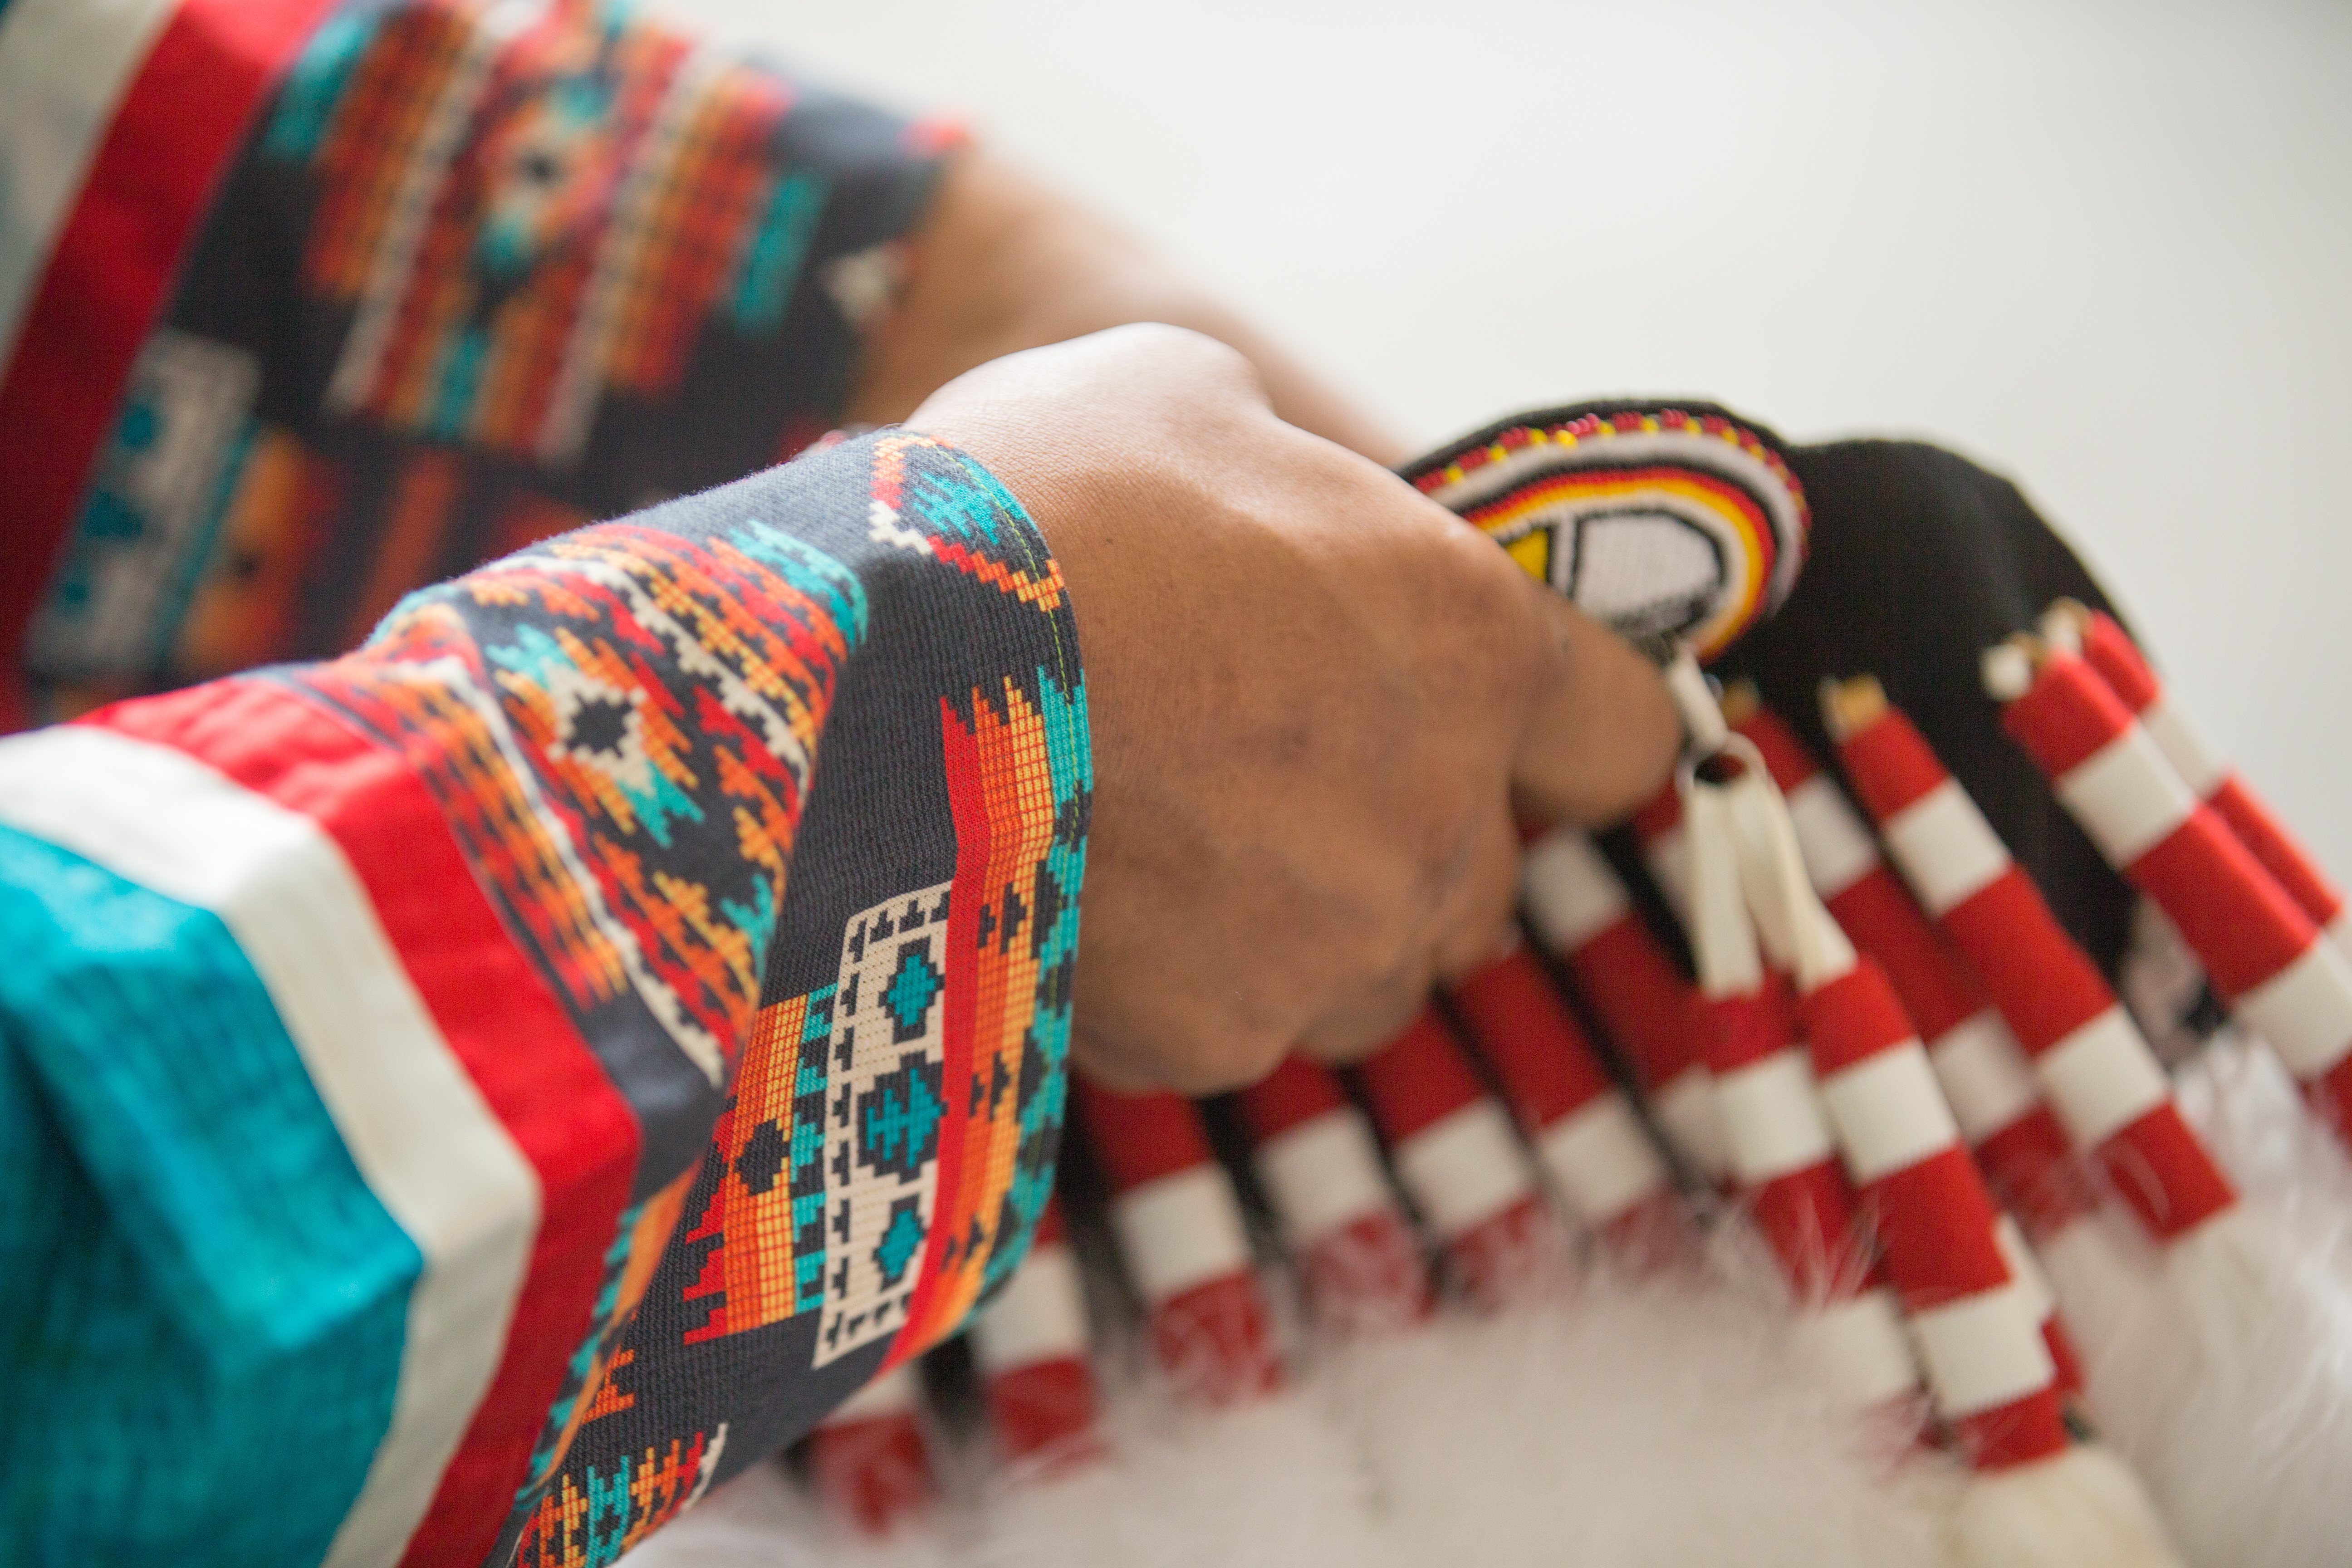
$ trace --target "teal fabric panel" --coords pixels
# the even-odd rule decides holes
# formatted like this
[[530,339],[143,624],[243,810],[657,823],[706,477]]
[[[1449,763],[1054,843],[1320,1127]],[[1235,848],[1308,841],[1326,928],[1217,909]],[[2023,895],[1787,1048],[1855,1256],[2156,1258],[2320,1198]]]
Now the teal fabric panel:
[[258,977],[223,922],[36,838],[0,830],[0,1562],[10,1563],[273,1564],[317,1561],[359,1489],[393,1408],[409,1294],[422,1256],[363,1184]]

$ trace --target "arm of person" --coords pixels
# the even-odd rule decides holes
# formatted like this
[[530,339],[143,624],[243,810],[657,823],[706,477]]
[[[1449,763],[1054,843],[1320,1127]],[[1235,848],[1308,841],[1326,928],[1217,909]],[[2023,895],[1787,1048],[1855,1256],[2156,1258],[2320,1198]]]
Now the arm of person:
[[[1340,1053],[1375,1038],[1438,971],[1490,944],[1509,904],[1511,791],[1622,806],[1573,735],[1614,736],[1646,692],[1584,693],[1541,593],[1495,549],[1374,464],[1276,419],[1246,362],[1193,333],[1139,327],[998,361],[949,385],[904,429],[835,444],[754,479],[552,540],[407,600],[357,654],[189,688],[0,743],[0,1161],[1,1527],[51,1556],[277,1562],[558,1560],[590,1539],[636,1538],[954,1325],[1019,1258],[1050,1185],[1067,1054],[1138,1081],[1204,1089],[1252,1077],[1298,1039]],[[269,1506],[254,1507],[255,1455],[268,1452]]]

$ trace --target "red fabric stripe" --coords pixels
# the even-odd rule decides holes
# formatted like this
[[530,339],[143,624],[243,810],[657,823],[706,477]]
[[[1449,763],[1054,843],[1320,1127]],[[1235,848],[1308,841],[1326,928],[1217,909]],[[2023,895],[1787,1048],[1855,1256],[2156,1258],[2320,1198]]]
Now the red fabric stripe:
[[1484,1310],[1498,1310],[1541,1283],[1566,1259],[1560,1235],[1540,1196],[1531,1194],[1445,1243],[1444,1258],[1451,1279],[1469,1303]]
[[1882,862],[1826,903],[1850,939],[1883,968],[1923,1038],[1931,1041],[1990,1005],[1982,983],[1969,971],[1946,938],[1937,934],[1891,870]]
[[1907,717],[1890,708],[1885,715],[1845,738],[1838,747],[1840,758],[1864,807],[1879,826],[1941,784],[1950,776]]
[[831,1508],[868,1535],[881,1535],[929,1509],[936,1491],[928,1450],[919,1424],[911,1414],[902,1413],[819,1426],[812,1436],[809,1458],[817,1490]]
[[[1906,1312],[1917,1313],[2000,1290],[2011,1284],[2010,1271],[1994,1238],[1994,1209],[1976,1167],[1966,1152],[1957,1146],[1871,1184],[1862,1194],[1873,1214],[1885,1265]],[[2068,1441],[2053,1379],[2033,1394],[1955,1423],[1966,1457],[1978,1468],[1990,1468],[2059,1452]]]
[[2095,670],[2124,705],[2137,714],[2159,700],[2163,690],[2149,665],[2117,622],[2102,612],[2094,612],[2082,632],[2083,659]]
[[1748,1198],[1756,1224],[1768,1241],[1790,1285],[1801,1301],[1847,1299],[1856,1295],[1866,1280],[1868,1248],[1851,1187],[1833,1160],[1827,1160],[1751,1190]]
[[1863,1188],[1861,1197],[1873,1214],[1885,1264],[1906,1311],[1915,1313],[2004,1287],[2011,1277],[1994,1238],[1995,1211],[1970,1157],[1958,1145],[1894,1173]]
[[2168,1100],[2119,1131],[2095,1152],[2096,1162],[2116,1191],[2153,1235],[2168,1238],[2180,1234],[2236,1202],[2236,1194],[2174,1104]]
[[1641,841],[1646,846],[1680,825],[1682,815],[1681,802],[1674,781],[1670,778],[1661,791],[1637,811],[1633,819],[1633,826]]
[[1181,1394],[1194,1402],[1216,1407],[1229,1406],[1271,1394],[1281,1387],[1284,1373],[1274,1346],[1271,1313],[1253,1275],[1244,1271],[1205,1282],[1170,1299],[1150,1315],[1149,1334],[1156,1361]]
[[1703,1007],[1707,1032],[1705,1040],[1705,1061],[1717,1077],[1762,1060],[1789,1047],[1797,1036],[1798,1010],[1793,990],[1782,975],[1770,972],[1759,992],[1733,997],[1706,999]]
[[2051,1458],[2064,1450],[2069,1439],[2064,1426],[2060,1393],[2055,1385],[2022,1400],[1952,1423],[1952,1440],[1974,1469],[1990,1471]]
[[1102,1445],[1094,1434],[1097,1418],[1097,1390],[1088,1364],[1081,1358],[1070,1357],[1029,1363],[987,1380],[986,1397],[992,1422],[1008,1458],[1029,1461],[1050,1456],[1053,1469],[1076,1466],[1102,1452]]
[[639,1146],[636,1121],[540,974],[518,949],[477,881],[430,795],[400,758],[285,689],[263,680],[233,680],[108,708],[95,718],[106,727],[185,752],[259,795],[314,820],[341,848],[450,1048],[540,1177],[544,1212],[499,1368],[406,1555],[409,1561],[481,1561],[504,1521],[574,1349],[587,1334],[608,1248],[634,1178]]
[[1073,1075],[1074,1098],[1091,1148],[1116,1191],[1127,1192],[1159,1178],[1211,1163],[1213,1158],[1199,1114],[1190,1100],[1157,1090],[1131,1096],[1106,1089],[1080,1076]]
[[1860,955],[1854,968],[1804,995],[1801,1005],[1816,1078],[1821,1079],[1916,1037],[1916,1033],[1883,970],[1867,955]]
[[328,5],[330,0],[183,0],[127,89],[32,299],[0,393],[0,535],[9,539],[8,568],[0,580],[0,727],[23,722],[19,681],[24,637],[54,558],[77,510],[94,454],[110,425],[128,370],[163,305],[182,254],[253,110]]
[[[939,704],[942,766],[955,833],[956,869],[951,881],[946,952],[967,956],[980,949],[979,913],[992,890],[992,842],[976,736],[957,719],[951,704],[942,698]],[[965,1145],[971,1118],[950,1113],[942,1120],[931,1212],[934,1220],[926,1237],[920,1273],[877,1376],[921,1352],[950,1326],[934,1323],[941,1289],[967,1283],[971,1264],[951,1274],[945,1267],[948,1246],[964,1238],[950,1217],[958,1214],[961,1182],[979,1173],[966,1170]],[[974,1041],[978,1026],[978,963],[949,963],[943,1009],[942,1078],[953,1104],[958,1088],[972,1081]]]
[[[2316,925],[2327,925],[2343,909],[2342,895],[2240,778],[2231,773],[2207,798],[2228,827]],[[2095,611],[2083,633],[2083,657],[2126,707],[2140,713],[2163,697],[2162,686],[2137,648],[2114,618]]]
[[2037,1055],[2115,1004],[2105,978],[2063,929],[2024,872],[2012,864],[2001,876],[1943,916],[1942,927],[1985,984],[2029,1056]]
[[2316,1114],[2336,1131],[2341,1141],[2352,1145],[2352,1058],[2348,1058],[2325,1075],[2304,1085],[2305,1096]]
[[1433,1310],[1433,1299],[1420,1243],[1401,1209],[1390,1206],[1369,1213],[1316,1240],[1297,1260],[1315,1320],[1326,1329],[1344,1334],[1393,1331],[1427,1318]]
[[2057,780],[2136,726],[2132,713],[2093,669],[2080,658],[2056,653],[2039,669],[2030,691],[2003,708],[2002,728],[2023,745],[2047,776]]
[[1580,995],[1594,1009],[1611,1041],[1623,1050],[1643,1089],[1652,1091],[1673,1080],[1698,1057],[1701,1024],[1696,992],[1638,917],[1629,911],[1564,958]]
[[1435,1013],[1425,1009],[1403,1033],[1364,1061],[1358,1068],[1371,1114],[1382,1136],[1392,1147],[1483,1097],[1485,1092],[1450,1029]]
[[1253,1143],[1262,1143],[1332,1110],[1348,1108],[1350,1103],[1336,1077],[1328,1068],[1295,1055],[1285,1058],[1268,1076],[1241,1092],[1238,1107]]
[[2305,850],[2235,773],[2231,775],[2207,798],[2209,805],[2315,925],[2328,925],[2343,911],[2343,895],[2309,858]]
[[2094,1210],[2097,1201],[2083,1167],[2076,1163],[2063,1128],[2047,1105],[2039,1105],[1984,1140],[1974,1152],[1991,1190],[2003,1207],[2016,1215],[2028,1238],[2038,1244]]
[[2281,972],[2321,937],[2311,921],[2211,810],[2200,807],[2179,828],[2138,858],[2127,870],[2128,879],[2169,915],[2226,1001],[2234,999]]
[[1485,1060],[1494,1068],[1512,1109],[1525,1127],[1540,1130],[1613,1089],[1582,1029],[1552,988],[1533,953],[1522,946],[1467,978],[1451,993]]
[[1759,706],[1733,728],[1755,744],[1772,780],[1785,795],[1820,772],[1818,763],[1786,721],[1769,709]]

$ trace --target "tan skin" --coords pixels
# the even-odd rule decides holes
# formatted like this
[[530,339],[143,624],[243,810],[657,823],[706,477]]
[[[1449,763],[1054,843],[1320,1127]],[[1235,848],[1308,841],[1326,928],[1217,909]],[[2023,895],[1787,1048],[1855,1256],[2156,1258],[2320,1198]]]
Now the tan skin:
[[1253,1080],[1293,1047],[1343,1061],[1391,1037],[1440,981],[1482,963],[1507,940],[1516,880],[1515,814],[1599,823],[1622,816],[1663,780],[1680,731],[1654,669],[1622,641],[1532,583],[1492,544],[1386,471],[1400,449],[1334,394],[1114,230],[995,163],[969,153],[947,175],[909,289],[877,342],[853,414],[910,425],[968,449],[1008,485],[1044,530],[1068,581],[1087,663],[1097,783],[1075,999],[1074,1054],[1089,1073],[1114,1084],[1207,1092]]

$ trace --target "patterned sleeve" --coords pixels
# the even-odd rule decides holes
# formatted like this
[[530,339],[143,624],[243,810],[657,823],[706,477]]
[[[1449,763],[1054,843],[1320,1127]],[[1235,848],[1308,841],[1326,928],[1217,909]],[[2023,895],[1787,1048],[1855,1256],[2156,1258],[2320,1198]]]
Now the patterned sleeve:
[[975,463],[918,435],[893,430],[828,446],[757,478],[551,540],[403,602],[359,652],[131,700],[0,748],[0,1560],[205,1563],[606,1563],[708,1489],[803,1431],[868,1377],[943,1337],[1019,1259],[1045,1198],[1058,1131],[1090,780],[1083,685],[1061,578],[1020,506]]
[[855,383],[865,331],[898,290],[950,136],[777,72],[610,0],[131,0],[98,7],[46,3],[0,11],[0,165],[29,176],[0,183],[0,523],[13,545],[0,606],[0,724],[69,717],[102,701],[355,647],[404,594],[555,533],[737,479],[785,459],[836,424]]

